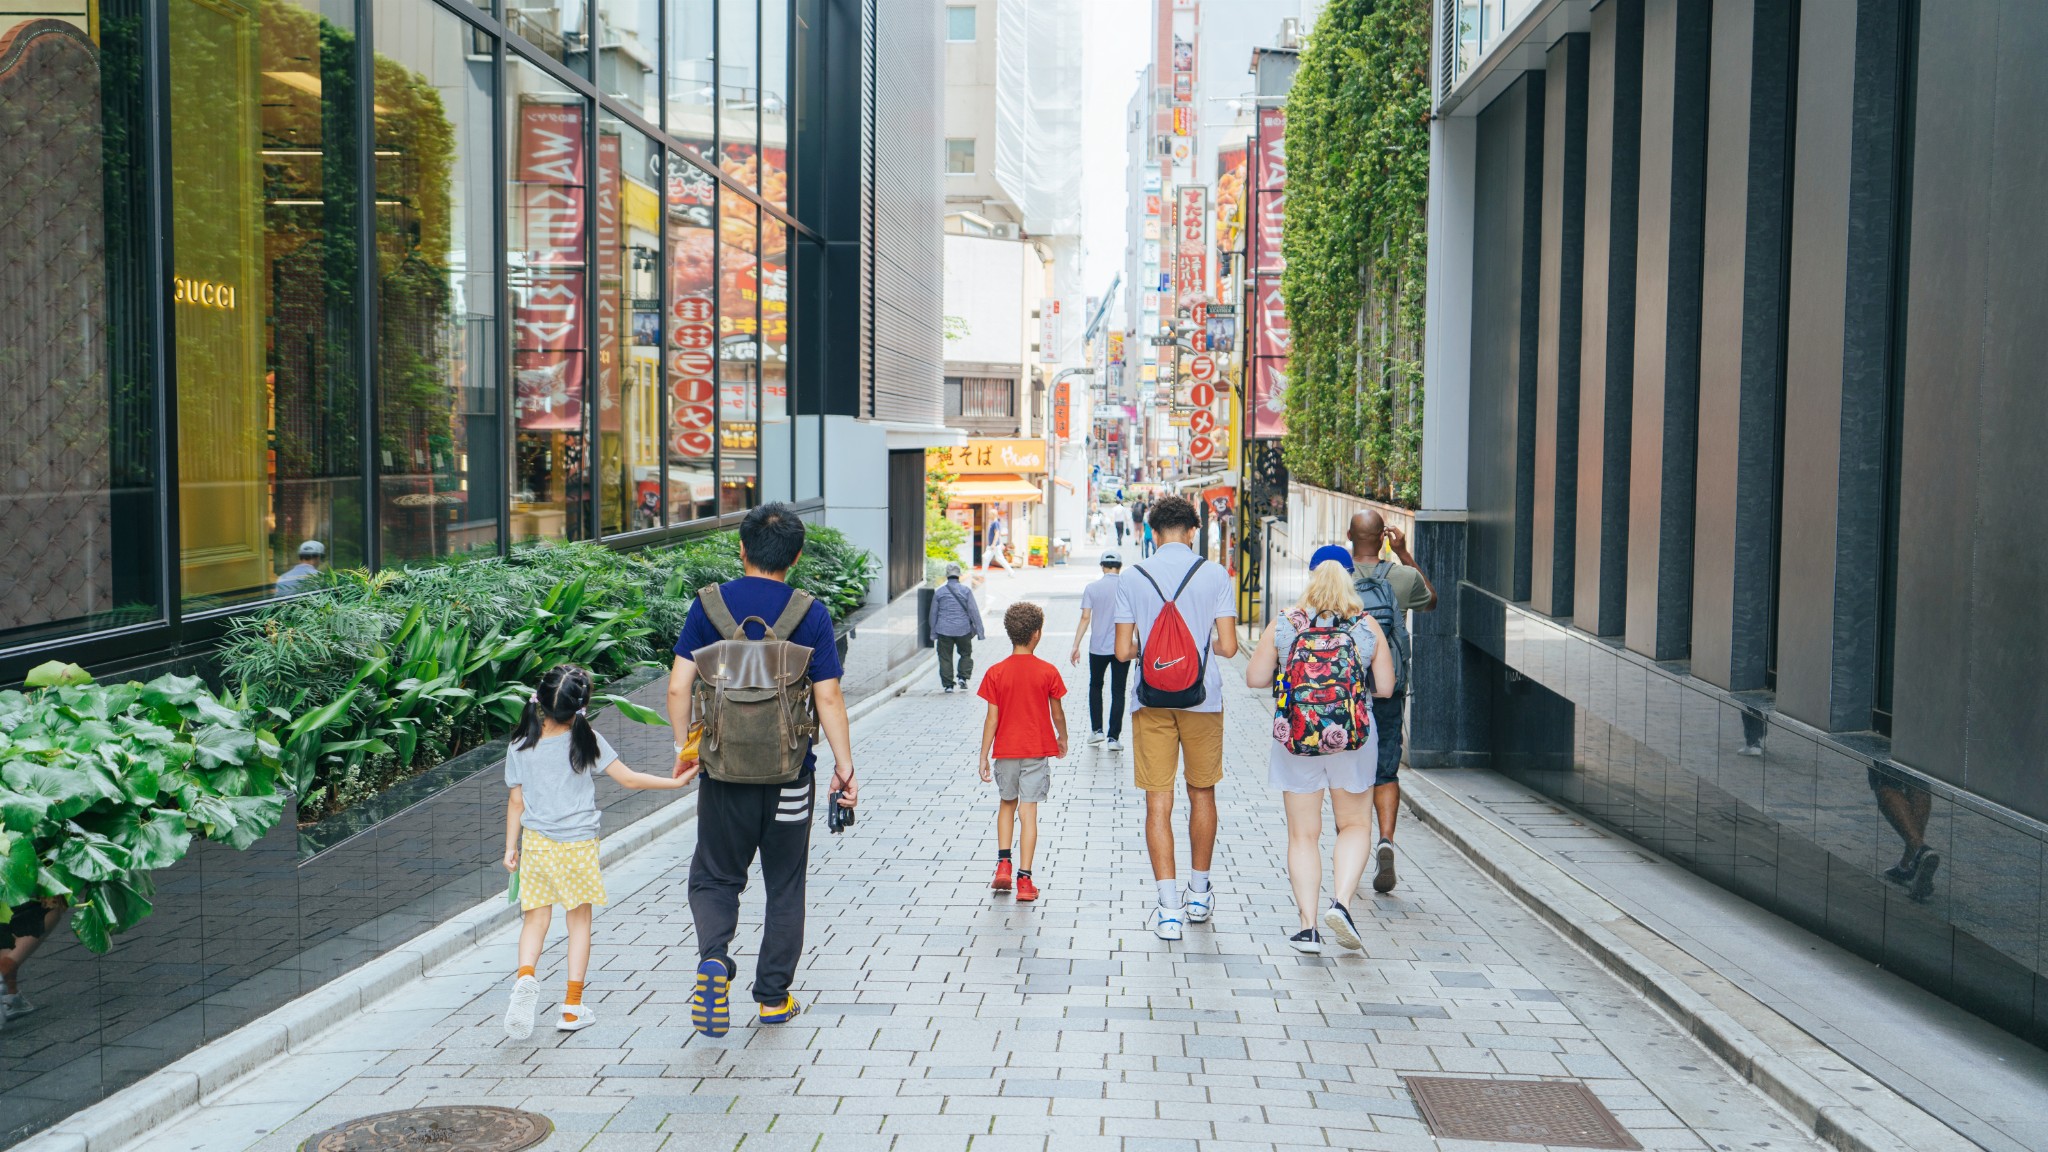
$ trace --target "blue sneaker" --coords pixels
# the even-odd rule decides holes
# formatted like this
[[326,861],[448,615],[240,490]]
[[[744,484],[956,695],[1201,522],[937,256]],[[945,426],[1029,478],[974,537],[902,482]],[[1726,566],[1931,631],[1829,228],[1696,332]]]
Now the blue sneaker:
[[690,1003],[692,1026],[700,1034],[715,1037],[725,1036],[729,1029],[729,988],[730,974],[727,965],[719,959],[709,958],[700,962]]

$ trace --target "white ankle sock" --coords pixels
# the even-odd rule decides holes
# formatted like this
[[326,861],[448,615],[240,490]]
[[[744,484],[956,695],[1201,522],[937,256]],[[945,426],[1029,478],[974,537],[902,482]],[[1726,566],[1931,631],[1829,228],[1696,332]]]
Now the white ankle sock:
[[1157,902],[1162,908],[1176,909],[1182,907],[1183,903],[1177,879],[1156,880],[1157,894]]
[[1211,887],[1208,871],[1202,870],[1191,871],[1189,886],[1189,891],[1196,893],[1206,893]]

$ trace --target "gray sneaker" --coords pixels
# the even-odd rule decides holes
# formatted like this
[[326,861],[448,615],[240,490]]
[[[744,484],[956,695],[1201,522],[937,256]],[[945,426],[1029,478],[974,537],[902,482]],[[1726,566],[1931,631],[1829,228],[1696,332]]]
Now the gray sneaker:
[[1374,853],[1373,861],[1374,867],[1373,888],[1376,893],[1384,894],[1393,890],[1396,884],[1395,846],[1392,841],[1384,838],[1379,841]]

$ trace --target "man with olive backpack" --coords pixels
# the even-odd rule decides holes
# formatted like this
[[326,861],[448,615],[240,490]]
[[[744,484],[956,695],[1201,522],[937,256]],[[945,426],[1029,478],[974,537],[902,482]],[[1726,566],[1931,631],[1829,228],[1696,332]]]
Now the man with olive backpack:
[[802,1010],[790,990],[803,945],[806,877],[815,789],[815,737],[822,732],[836,760],[831,789],[841,808],[852,809],[858,800],[840,666],[830,614],[824,605],[786,582],[805,541],[805,527],[792,505],[774,502],[751,510],[739,529],[743,577],[700,590],[677,641],[667,697],[676,744],[675,776],[688,781],[700,775],[696,843],[687,886],[700,954],[691,1002],[692,1025],[702,1035],[723,1036],[729,1027],[728,990],[737,969],[728,949],[737,927],[739,898],[758,853],[766,891],[763,937],[752,990],[762,1024],[784,1024]]
[[[1380,834],[1369,862],[1375,892],[1391,892],[1396,882],[1396,854],[1393,840],[1399,805],[1398,770],[1401,762],[1409,667],[1410,637],[1405,621],[1410,610],[1434,611],[1437,601],[1434,589],[1409,552],[1404,533],[1397,527],[1386,524],[1378,512],[1368,508],[1353,515],[1348,530],[1355,587],[1366,613],[1373,616],[1388,639],[1394,658],[1394,693],[1372,698],[1374,725],[1378,732],[1378,762],[1373,798]],[[1381,560],[1383,546],[1394,554],[1391,560]]]
[[[1222,660],[1236,655],[1238,645],[1235,595],[1229,575],[1221,565],[1205,561],[1190,548],[1200,525],[1195,508],[1184,497],[1166,496],[1153,505],[1146,519],[1157,548],[1118,583],[1115,605],[1115,656],[1136,661],[1131,679],[1131,727],[1135,783],[1146,795],[1146,840],[1157,888],[1156,904],[1148,913],[1147,926],[1162,940],[1179,940],[1186,922],[1204,923],[1212,917],[1216,898],[1209,874],[1217,830],[1215,790],[1223,775]],[[1190,803],[1188,830],[1192,870],[1185,901],[1177,879],[1172,819],[1176,766],[1183,766]]]

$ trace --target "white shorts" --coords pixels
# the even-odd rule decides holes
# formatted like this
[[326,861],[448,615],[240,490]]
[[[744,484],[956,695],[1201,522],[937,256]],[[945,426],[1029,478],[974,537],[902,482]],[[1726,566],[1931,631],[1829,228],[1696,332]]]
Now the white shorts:
[[1319,756],[1303,756],[1290,753],[1276,741],[1270,745],[1268,782],[1275,790],[1292,793],[1318,793],[1331,789],[1354,793],[1370,792],[1375,785],[1378,757],[1378,733],[1375,729],[1362,747]]

